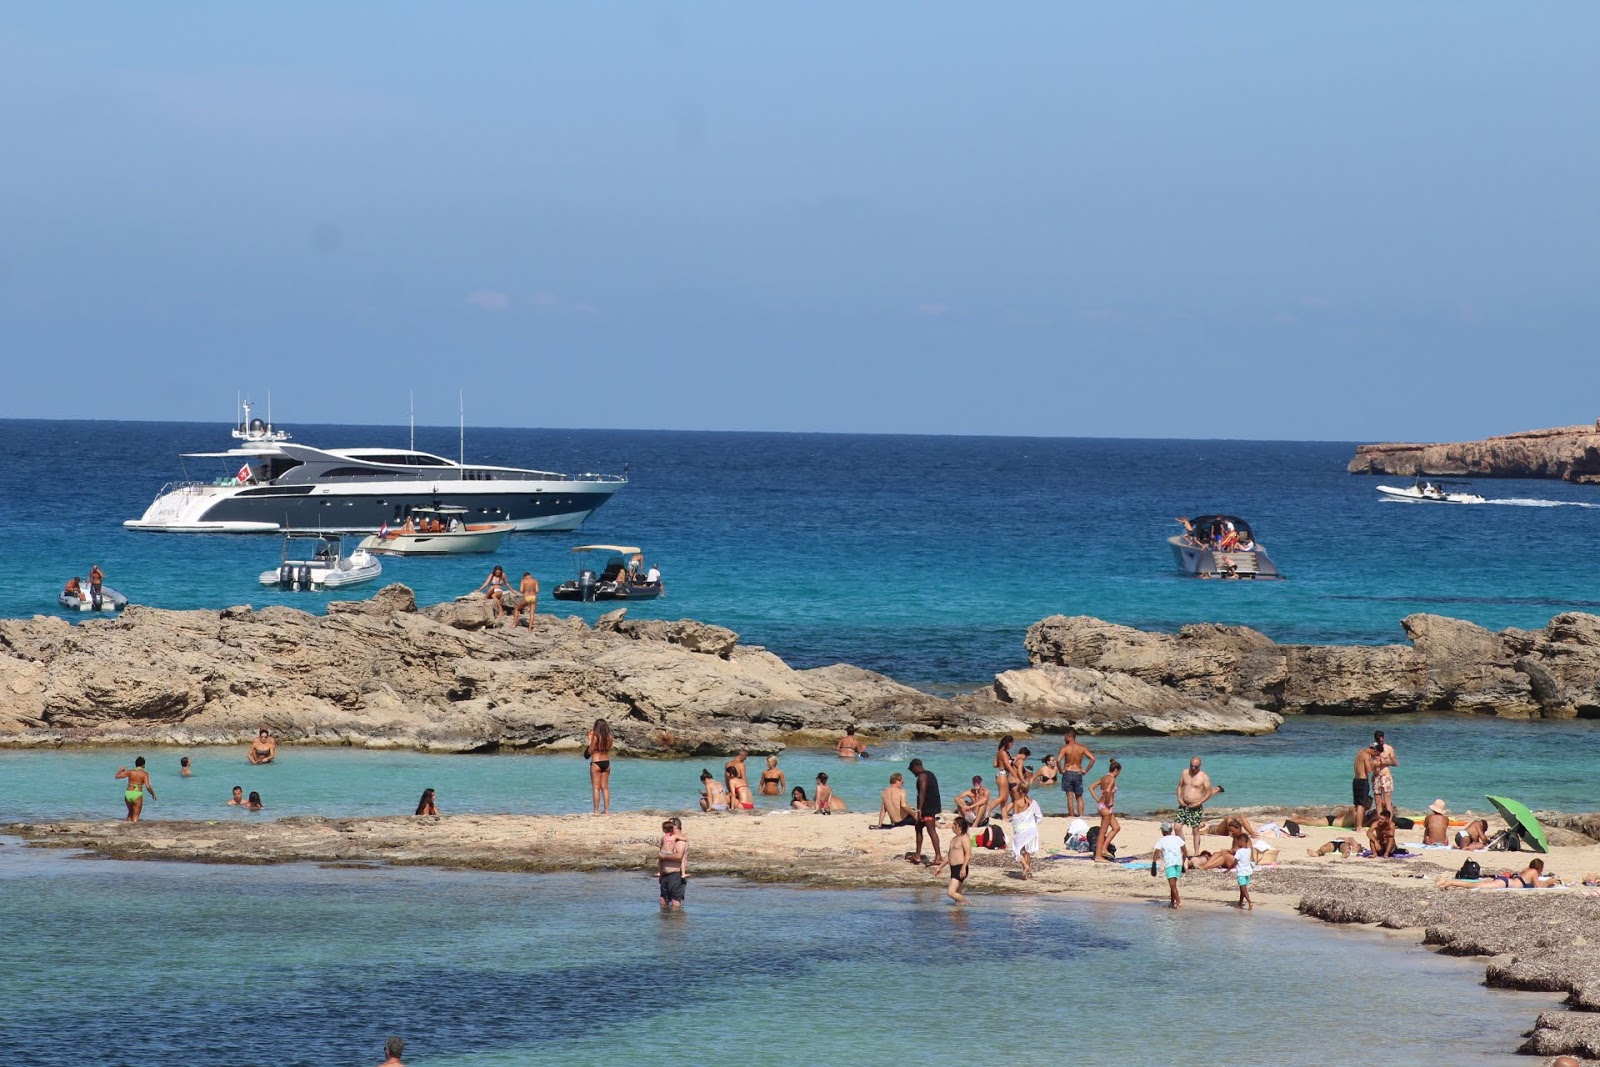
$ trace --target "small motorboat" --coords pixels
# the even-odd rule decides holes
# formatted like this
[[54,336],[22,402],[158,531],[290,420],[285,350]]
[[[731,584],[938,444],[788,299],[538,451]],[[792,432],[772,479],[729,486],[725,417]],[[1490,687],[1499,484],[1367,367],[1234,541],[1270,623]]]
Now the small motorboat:
[[1185,528],[1184,533],[1168,538],[1178,564],[1186,574],[1202,578],[1277,579],[1284,577],[1270,558],[1264,546],[1255,541],[1250,525],[1237,515],[1207,514],[1191,519],[1179,518]]
[[118,611],[128,606],[129,602],[128,598],[113,588],[102,584],[97,595],[92,592],[89,585],[75,581],[58,593],[58,604],[62,609],[72,611]]
[[512,521],[473,523],[466,522],[470,510],[462,506],[434,504],[436,505],[410,508],[402,525],[393,529],[386,527],[360,541],[358,549],[377,554],[408,556],[479,554],[496,551],[516,527]]
[[1377,491],[1387,499],[1407,501],[1458,504],[1486,504],[1486,498],[1472,493],[1460,491],[1456,488],[1470,483],[1456,482],[1430,481],[1418,479],[1411,487],[1376,486]]
[[359,548],[348,556],[343,555],[342,538],[331,534],[291,533],[284,534],[282,561],[278,566],[262,572],[259,578],[260,584],[287,590],[317,590],[347,586],[374,580],[381,575],[382,563],[371,553]]
[[[578,577],[557,587],[553,595],[559,600],[580,601],[646,600],[663,596],[664,588],[658,569],[652,566],[642,576],[642,552],[638,547],[613,545],[582,545],[571,550],[578,556]],[[592,565],[592,553],[607,552],[606,563],[597,571]]]

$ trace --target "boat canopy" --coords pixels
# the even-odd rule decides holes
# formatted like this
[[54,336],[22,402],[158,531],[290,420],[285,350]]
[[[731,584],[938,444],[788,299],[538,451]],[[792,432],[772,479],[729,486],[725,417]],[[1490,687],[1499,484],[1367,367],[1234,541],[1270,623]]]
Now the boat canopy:
[[631,555],[641,553],[641,549],[636,547],[601,544],[578,546],[572,549],[573,552],[608,551],[624,555]]

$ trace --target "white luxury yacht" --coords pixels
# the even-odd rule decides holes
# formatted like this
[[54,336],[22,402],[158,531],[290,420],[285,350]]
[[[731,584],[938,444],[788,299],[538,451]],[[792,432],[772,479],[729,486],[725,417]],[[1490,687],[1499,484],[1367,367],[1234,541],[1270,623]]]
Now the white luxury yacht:
[[125,521],[128,528],[175,532],[240,533],[293,531],[314,532],[372,532],[387,522],[397,527],[408,510],[423,506],[456,505],[482,521],[508,522],[520,531],[572,531],[628,481],[624,475],[568,474],[535,470],[466,464],[411,449],[375,448],[321,449],[290,442],[290,434],[250,414],[250,404],[244,404],[244,418],[231,432],[238,445],[223,452],[187,453],[183,458],[225,460],[229,474],[209,482],[187,481],[166,484],[140,518]]

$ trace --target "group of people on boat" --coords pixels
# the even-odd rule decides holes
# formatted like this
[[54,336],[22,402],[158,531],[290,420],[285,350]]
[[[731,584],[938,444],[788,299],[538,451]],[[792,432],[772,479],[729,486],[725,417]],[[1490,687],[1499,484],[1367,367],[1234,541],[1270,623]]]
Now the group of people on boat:
[[78,576],[69,577],[63,591],[64,595],[77,599],[81,602],[99,602],[103,594],[104,573],[96,563],[91,567],[87,584]]
[[460,518],[452,515],[447,522],[436,516],[416,516],[407,512],[403,523],[391,532],[397,534],[405,535],[421,533],[433,534],[460,531],[463,527]]
[[1239,531],[1233,521],[1222,518],[1215,519],[1204,529],[1197,527],[1186,516],[1179,516],[1175,520],[1184,527],[1185,532],[1182,541],[1193,546],[1218,551],[1254,552],[1256,545],[1248,529]]

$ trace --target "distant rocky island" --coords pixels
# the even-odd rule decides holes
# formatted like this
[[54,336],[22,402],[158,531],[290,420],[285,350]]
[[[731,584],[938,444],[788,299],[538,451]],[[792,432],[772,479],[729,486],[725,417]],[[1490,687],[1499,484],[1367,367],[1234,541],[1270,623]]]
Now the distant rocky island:
[[956,698],[940,698],[848,664],[800,670],[724,628],[691,620],[632,620],[619,609],[590,624],[577,617],[537,616],[532,629],[508,630],[481,598],[418,608],[411,590],[394,584],[367,601],[332,602],[325,616],[282,607],[176,611],[134,606],[119,617],[73,625],[53,616],[0,622],[0,745],[135,744],[243,744],[262,725],[292,743],[485,752],[503,749],[577,751],[595,718],[608,718],[626,755],[663,757],[832,744],[849,725],[872,740],[948,740],[1076,729],[1097,734],[1271,733],[1289,713],[1381,714],[1422,710],[1554,719],[1600,714],[1600,616],[1560,614],[1541,630],[1492,632],[1469,622],[1420,613],[1402,621],[1409,644],[1378,646],[1281,645],[1247,627],[1198,624],[1171,634],[1147,632],[1089,617],[1052,616],[1030,626],[1022,642],[1030,664],[998,673],[991,684]]
[[1409,443],[1361,444],[1346,469],[1353,474],[1375,474],[1560,479],[1577,483],[1600,484],[1600,419],[1595,424],[1532,430],[1475,441],[1425,444]]

